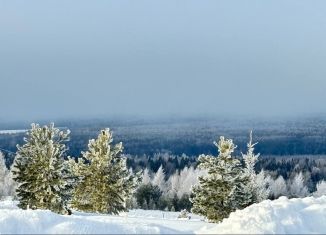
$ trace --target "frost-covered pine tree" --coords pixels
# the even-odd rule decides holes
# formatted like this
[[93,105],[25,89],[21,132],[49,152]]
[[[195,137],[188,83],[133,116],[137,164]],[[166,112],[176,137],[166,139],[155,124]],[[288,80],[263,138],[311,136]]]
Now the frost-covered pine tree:
[[108,128],[100,132],[97,139],[90,140],[88,146],[88,151],[82,153],[82,158],[78,159],[77,163],[73,164],[72,168],[74,173],[80,180],[75,189],[73,195],[72,206],[76,209],[89,212],[110,213],[116,214],[126,210],[126,201],[130,196],[136,185],[136,178],[138,181],[140,177],[136,177],[129,172],[126,166],[126,160],[121,154],[123,150],[122,143],[112,144],[113,139],[112,134]]
[[254,154],[254,146],[258,143],[252,143],[252,130],[250,133],[250,138],[248,144],[247,143],[248,150],[246,154],[242,154],[245,164],[245,174],[247,174],[249,178],[248,188],[249,190],[252,194],[252,203],[255,203],[260,202],[268,198],[269,193],[268,184],[267,180],[264,178],[266,177],[263,170],[257,175],[255,171],[255,166],[257,162],[260,155],[258,152],[258,154]]
[[180,199],[185,195],[190,195],[192,190],[192,187],[198,184],[198,177],[204,175],[205,173],[206,172],[197,168],[196,171],[193,167],[187,168],[189,167],[184,167],[181,171],[177,171],[172,175],[169,178],[167,184],[167,192],[170,197],[173,197],[175,194]]
[[173,198],[179,192],[180,188],[180,177],[178,169],[174,174],[169,177],[167,184],[167,193],[170,198]]
[[0,152],[0,199],[3,197],[9,197],[7,196],[14,197],[15,195],[16,184],[13,179],[12,172],[7,168],[5,163],[5,159],[4,155]]
[[148,168],[144,168],[146,169],[143,171],[142,177],[142,181],[141,183],[146,185],[147,184],[151,183],[151,176],[150,176]]
[[256,188],[255,195],[256,202],[260,202],[264,200],[268,199],[268,198],[270,194],[270,187],[269,183],[271,179],[270,176],[266,175],[264,171],[265,170],[261,170],[259,174],[257,174],[255,180],[256,184]]
[[61,131],[51,123],[49,126],[44,126],[42,127],[37,124],[32,124],[32,128],[28,131],[26,139],[24,138],[25,144],[22,146],[17,146],[18,151],[15,159],[13,173],[15,181],[18,183],[17,194],[19,201],[18,207],[25,209],[48,209],[57,213],[63,214],[68,212],[66,204],[67,202],[67,198],[65,192],[67,184],[66,183],[62,176],[64,168],[64,156],[67,149],[65,144],[69,139],[69,135],[70,131]]
[[291,197],[299,198],[301,197],[305,197],[309,194],[308,189],[304,184],[304,181],[303,176],[301,171],[300,173],[295,175],[294,179],[290,182],[289,188],[289,192]]
[[283,176],[280,175],[275,181],[272,179],[271,178],[270,185],[270,194],[274,200],[281,196],[287,196],[288,194],[288,192],[285,180],[284,180]]
[[7,166],[6,168],[4,156],[0,151],[0,200],[1,198],[1,197],[6,196],[7,192],[6,184],[5,182],[7,177],[8,171]]
[[[80,181],[81,178],[74,174],[74,168],[76,164],[75,158],[71,157],[67,157],[67,160],[64,161],[63,168],[62,177],[66,184],[65,190],[63,191],[62,196],[67,203],[68,208],[72,208],[71,207],[71,202],[75,188]],[[71,210],[69,209],[68,210],[68,214],[71,214]]]
[[323,181],[318,182],[316,186],[316,190],[313,194],[313,196],[318,197],[320,197],[326,195],[326,181],[322,180]]
[[245,171],[249,176],[250,178],[250,180],[254,180],[256,176],[255,169],[254,170],[257,161],[260,154],[254,154],[254,146],[258,143],[252,143],[252,131],[250,131],[249,141],[247,145],[248,149],[247,153],[242,155],[246,166]]
[[189,167],[186,167],[180,171],[179,188],[177,191],[177,194],[178,198],[182,198],[183,195],[190,195],[191,191],[192,191],[192,187],[199,183],[198,178],[198,177],[203,175],[206,173],[202,170],[198,169],[195,170],[193,167],[187,168]]
[[158,186],[162,192],[165,192],[166,190],[165,171],[164,173],[163,166],[161,165],[155,174],[153,178],[152,184],[155,186]]
[[220,221],[224,218],[228,217],[231,212],[237,209],[241,209],[249,205],[251,201],[251,195],[246,186],[248,183],[248,178],[244,172],[240,162],[238,159],[232,157],[231,155],[236,147],[230,139],[224,139],[224,137],[220,137],[219,143],[213,143],[218,147],[219,153],[218,157],[201,155],[199,158],[199,168],[207,170],[207,175],[199,177],[199,184],[193,188],[193,193],[191,196],[191,200],[193,204],[192,212],[205,216],[211,221],[216,222]]

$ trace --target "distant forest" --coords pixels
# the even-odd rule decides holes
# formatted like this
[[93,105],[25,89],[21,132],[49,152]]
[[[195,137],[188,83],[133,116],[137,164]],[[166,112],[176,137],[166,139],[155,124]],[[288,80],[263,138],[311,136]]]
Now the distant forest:
[[[69,144],[69,155],[78,157],[81,151],[87,149],[87,143],[90,138],[95,138],[99,130],[108,127],[113,130],[115,142],[123,141],[124,153],[139,156],[145,155],[152,156],[157,153],[168,153],[174,155],[198,156],[200,154],[217,154],[216,149],[212,143],[222,135],[228,138],[232,138],[238,145],[236,154],[240,154],[246,148],[246,144],[248,140],[249,131],[253,129],[254,140],[259,143],[256,147],[256,151],[264,155],[284,156],[285,155],[319,155],[326,154],[326,118],[318,117],[320,118],[308,118],[281,120],[231,119],[216,119],[212,118],[190,119],[173,119],[151,120],[136,119],[126,120],[114,120],[60,121],[55,122],[56,126],[71,129],[71,138]],[[0,148],[5,149],[12,152],[16,152],[16,144],[23,144],[24,133],[12,133],[10,134],[0,134]],[[0,123],[0,130],[15,129],[30,129],[30,123]],[[50,122],[37,122],[43,124],[47,124]]]

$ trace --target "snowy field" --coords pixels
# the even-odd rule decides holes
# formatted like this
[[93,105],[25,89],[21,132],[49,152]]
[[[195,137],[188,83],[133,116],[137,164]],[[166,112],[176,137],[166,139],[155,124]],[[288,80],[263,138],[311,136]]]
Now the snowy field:
[[220,233],[224,234],[229,233],[237,234],[242,233],[267,233],[271,234],[276,233],[300,234],[319,233],[325,233],[326,229],[326,196],[318,198],[309,197],[301,199],[287,199],[285,196],[273,201],[267,200],[261,203],[253,205],[243,210],[232,213],[229,218],[218,224],[207,223],[197,216],[193,215],[190,220],[183,220],[177,219],[178,212],[149,211],[139,210],[133,210],[127,213],[122,213],[118,216],[108,215],[81,213],[77,212],[70,216],[66,215],[58,215],[49,211],[37,210],[22,210],[17,208],[15,203],[9,200],[0,202],[0,233],[9,234],[35,234],[39,233],[74,234],[130,234],[134,233],[141,234],[156,234],[197,233],[201,234],[208,233]]

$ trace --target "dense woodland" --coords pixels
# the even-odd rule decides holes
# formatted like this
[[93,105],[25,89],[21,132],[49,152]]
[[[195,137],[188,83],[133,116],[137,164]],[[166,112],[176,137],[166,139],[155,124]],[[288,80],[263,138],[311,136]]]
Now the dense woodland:
[[[326,155],[300,155],[278,156],[263,156],[262,154],[256,164],[255,169],[257,173],[263,170],[274,178],[281,176],[286,180],[295,178],[294,177],[297,173],[302,172],[304,176],[305,182],[310,191],[314,191],[317,182],[326,178]],[[147,168],[152,172],[156,172],[160,166],[163,166],[167,178],[176,172],[181,170],[185,167],[192,167],[196,168],[198,164],[198,156],[193,156],[191,157],[184,154],[180,156],[167,154],[168,153],[158,153],[151,156],[144,155],[139,157],[139,156],[126,155],[128,166],[136,170]]]
[[[274,178],[281,176],[286,180],[291,179],[298,173],[302,172],[304,177],[305,183],[310,191],[314,191],[318,182],[322,180],[326,180],[326,155],[301,155],[275,156],[265,156],[261,155],[255,167],[256,172],[263,170]],[[166,153],[158,153],[151,155],[143,155],[139,156],[135,155],[125,154],[127,166],[137,172],[147,168],[152,175],[162,166],[164,170],[167,179],[177,172],[182,170],[186,167],[196,169],[198,164],[198,156],[188,156],[184,154],[180,155],[174,155]],[[15,155],[2,152],[7,169],[12,165]]]

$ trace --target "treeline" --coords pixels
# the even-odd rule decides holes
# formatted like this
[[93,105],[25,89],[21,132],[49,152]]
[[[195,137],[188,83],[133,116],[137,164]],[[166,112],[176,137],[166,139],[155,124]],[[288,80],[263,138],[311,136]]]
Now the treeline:
[[[255,171],[258,173],[263,170],[274,179],[281,175],[285,180],[292,180],[295,176],[301,172],[303,175],[305,185],[307,186],[310,192],[316,191],[316,184],[322,180],[326,180],[326,155],[299,155],[277,156],[264,156],[262,155],[255,166]],[[176,172],[181,170],[185,167],[192,167],[196,169],[198,165],[198,156],[188,156],[184,154],[179,156],[166,153],[157,153],[151,156],[148,155],[136,156],[129,154],[125,155],[127,159],[127,166],[137,171],[146,168],[152,173],[155,173],[161,165],[164,170],[166,178],[168,178]],[[237,158],[241,160],[241,156]]]
[[[280,175],[288,185],[301,171],[304,183],[310,193],[316,191],[317,183],[323,180],[326,180],[326,156],[324,155],[319,156],[299,155],[289,156],[261,156],[256,164],[255,168],[256,174],[263,170],[275,181]],[[198,156],[188,156],[184,154],[180,156],[166,153],[157,153],[151,156],[148,155],[136,156],[128,154],[123,155],[126,159],[127,167],[132,169],[135,173],[145,169],[152,178],[154,176],[161,166],[164,171],[165,180],[168,182],[170,177],[181,172],[185,169],[191,169],[195,171],[197,170],[198,160]],[[15,155],[3,155],[2,165],[9,169],[11,166]],[[138,208],[144,208],[147,206],[137,205]],[[162,205],[159,209],[166,209]],[[0,191],[0,195],[4,195],[7,193],[1,193]],[[8,181],[4,184],[8,185]],[[152,209],[155,207],[147,207]],[[282,194],[287,195],[287,192]]]
[[150,172],[147,167],[143,172],[141,182],[129,201],[129,209],[150,209],[154,210],[156,209],[170,211],[180,211],[184,209],[190,212],[192,204],[189,199],[192,192],[192,187],[198,183],[198,178],[207,173],[203,170],[195,169],[192,167],[185,167],[180,171],[178,170],[168,178],[166,175],[163,167],[162,166],[155,172]]
[[[260,157],[255,164],[254,170],[257,176],[258,185],[265,185],[267,194],[265,195],[266,199],[276,199],[281,196],[285,196],[289,198],[300,197],[305,197],[311,195],[319,196],[326,195],[326,184],[325,179],[326,163],[326,159],[315,159],[295,157],[294,159],[287,158],[283,159],[274,158],[270,159]],[[154,209],[178,211],[184,209],[191,210],[193,203],[189,200],[192,191],[192,187],[199,183],[198,177],[206,174],[206,172],[194,166],[186,167],[182,170],[176,170],[172,175],[167,175],[164,167],[161,166],[156,172],[146,168],[142,176],[142,182],[138,187],[129,202],[128,208],[133,209]],[[163,154],[165,158],[157,154],[158,159],[164,159],[168,163],[170,158],[174,159],[176,157]],[[282,169],[290,169],[284,177],[281,173]],[[308,169],[312,169],[313,175]],[[182,156],[186,159],[188,157]],[[143,157],[140,159],[147,159]],[[242,158],[242,165],[244,163]],[[276,165],[270,163],[277,163]]]
[[135,171],[140,171],[146,168],[152,173],[157,172],[160,167],[163,167],[166,177],[169,177],[177,171],[181,171],[186,167],[190,168],[191,167],[196,168],[198,164],[198,156],[187,156],[186,154],[178,155],[174,155],[166,153],[156,153],[152,155],[146,155],[138,156],[127,154],[123,155],[127,158],[127,166]]
[[297,156],[267,156],[261,157],[257,163],[256,168],[257,171],[264,169],[271,177],[276,178],[281,175],[285,180],[292,180],[298,173],[302,172],[305,183],[311,193],[316,190],[316,184],[322,180],[326,180],[326,155],[320,156],[314,156],[301,155]]

